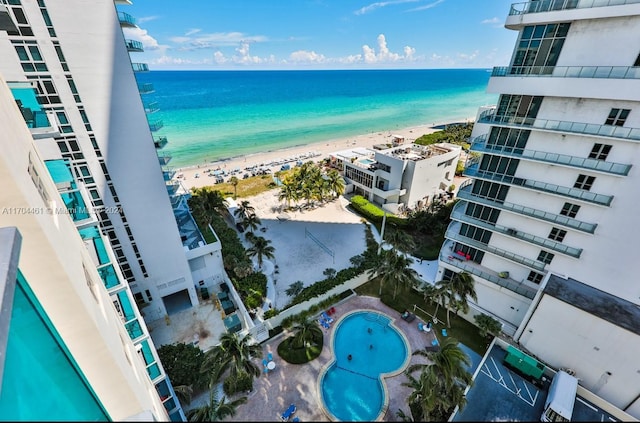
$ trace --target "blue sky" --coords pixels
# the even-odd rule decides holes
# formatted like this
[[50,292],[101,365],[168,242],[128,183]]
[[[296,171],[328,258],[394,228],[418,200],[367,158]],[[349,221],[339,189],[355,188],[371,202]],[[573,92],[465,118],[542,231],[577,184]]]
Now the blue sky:
[[145,47],[145,53],[131,53],[134,61],[148,63],[152,70],[171,69],[337,69],[430,68],[485,68],[508,65],[518,33],[503,27],[512,1],[502,0],[184,0],[132,0],[133,4],[117,8],[137,18],[138,28],[125,29],[125,37],[141,41]]

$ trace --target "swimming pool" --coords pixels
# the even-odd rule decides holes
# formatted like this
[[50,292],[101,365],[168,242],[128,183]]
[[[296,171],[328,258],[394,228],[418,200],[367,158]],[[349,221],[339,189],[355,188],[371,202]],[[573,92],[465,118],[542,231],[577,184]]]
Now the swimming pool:
[[325,409],[335,420],[346,421],[373,421],[380,417],[388,401],[382,378],[399,373],[405,368],[409,360],[409,350],[402,334],[392,325],[389,317],[381,313],[370,311],[357,311],[347,315],[338,323],[332,339],[333,361],[320,376],[319,389]]
[[365,165],[369,165],[375,163],[375,160],[374,160],[367,158],[363,158],[359,160],[358,161],[358,162]]

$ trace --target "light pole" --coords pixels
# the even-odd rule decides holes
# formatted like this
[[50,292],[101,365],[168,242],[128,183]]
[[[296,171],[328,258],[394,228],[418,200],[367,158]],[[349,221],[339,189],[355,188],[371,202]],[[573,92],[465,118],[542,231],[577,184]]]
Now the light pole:
[[386,222],[386,215],[387,213],[385,208],[383,206],[383,218],[381,232],[381,238],[378,249],[377,254],[380,255],[382,247],[382,245],[384,241],[384,234]]

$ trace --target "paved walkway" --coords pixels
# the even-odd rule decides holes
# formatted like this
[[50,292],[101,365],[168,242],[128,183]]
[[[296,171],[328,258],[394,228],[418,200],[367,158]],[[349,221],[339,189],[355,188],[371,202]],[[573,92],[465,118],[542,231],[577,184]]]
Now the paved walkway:
[[[297,407],[296,414],[301,421],[329,421],[322,409],[317,384],[321,369],[331,360],[330,341],[336,322],[324,335],[324,347],[320,356],[311,362],[303,365],[292,365],[279,358],[276,348],[286,335],[279,336],[266,342],[263,346],[265,359],[268,352],[272,352],[277,368],[267,375],[263,375],[254,381],[254,390],[250,395],[247,403],[239,407],[235,416],[225,419],[231,421],[279,421],[281,413],[293,402]],[[431,344],[432,339],[436,336],[434,332],[426,333],[417,331],[418,318],[409,324],[400,318],[399,313],[380,302],[378,298],[358,296],[354,296],[335,306],[337,319],[352,310],[367,309],[380,311],[394,319],[394,324],[403,332],[410,344],[411,352]],[[407,380],[404,373],[385,379],[390,397],[389,407],[383,421],[401,421],[396,416],[397,409],[402,409],[406,413],[410,413],[406,401],[411,389],[401,385]],[[412,356],[410,364],[424,362],[422,357]],[[256,361],[262,368],[262,359]]]

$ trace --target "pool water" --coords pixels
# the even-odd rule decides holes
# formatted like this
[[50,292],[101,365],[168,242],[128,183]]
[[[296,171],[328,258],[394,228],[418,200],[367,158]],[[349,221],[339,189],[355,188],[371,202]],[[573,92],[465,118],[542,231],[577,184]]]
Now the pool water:
[[364,158],[359,160],[359,163],[366,165],[369,165],[375,163],[375,160],[370,159],[366,158]]
[[321,377],[321,396],[327,410],[337,419],[343,421],[374,421],[381,412],[386,399],[381,378],[381,374],[400,371],[406,364],[409,355],[407,346],[402,336],[390,323],[391,319],[386,315],[375,312],[366,311],[354,313],[344,318],[335,329],[333,345],[334,361]]

